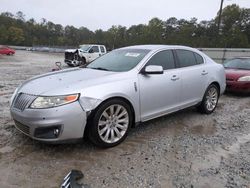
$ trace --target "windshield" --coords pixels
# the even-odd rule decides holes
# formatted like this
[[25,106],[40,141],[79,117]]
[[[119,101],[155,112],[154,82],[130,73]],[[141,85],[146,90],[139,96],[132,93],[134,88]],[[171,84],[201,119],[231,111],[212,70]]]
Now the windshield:
[[89,45],[81,45],[79,46],[81,50],[86,51],[88,51],[91,46]]
[[149,51],[150,50],[134,49],[119,49],[121,50],[116,50],[109,53],[97,59],[88,65],[87,68],[97,69],[102,70],[118,72],[121,72],[128,71],[134,68],[146,55]]
[[250,70],[250,58],[241,58],[237,59],[233,59],[228,61],[224,63],[224,67],[227,68],[237,69],[241,69]]

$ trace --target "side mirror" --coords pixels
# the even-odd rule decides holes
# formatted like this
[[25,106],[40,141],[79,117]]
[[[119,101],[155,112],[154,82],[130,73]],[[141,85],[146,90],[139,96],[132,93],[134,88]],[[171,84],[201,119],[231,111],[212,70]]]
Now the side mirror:
[[90,48],[89,53],[94,53],[94,51],[95,50],[91,49]]
[[162,66],[154,65],[149,65],[145,67],[141,72],[143,74],[163,74],[164,71]]

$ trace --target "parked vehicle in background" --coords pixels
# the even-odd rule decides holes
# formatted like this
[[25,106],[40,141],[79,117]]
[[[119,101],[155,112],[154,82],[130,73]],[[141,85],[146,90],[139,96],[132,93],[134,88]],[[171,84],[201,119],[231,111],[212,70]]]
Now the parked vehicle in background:
[[34,139],[46,142],[56,142],[74,139],[80,139],[86,134],[95,145],[103,147],[112,147],[122,142],[126,137],[131,127],[137,123],[146,121],[192,106],[196,106],[203,113],[210,114],[215,110],[219,97],[224,91],[226,86],[225,79],[225,71],[222,65],[217,63],[201,52],[192,48],[180,46],[154,45],[143,45],[127,47],[115,50],[97,59],[88,65],[77,68],[54,72],[32,78],[21,85],[15,92],[11,100],[11,114],[15,122],[17,129]]
[[12,49],[6,46],[0,46],[0,54],[9,55],[11,55],[15,54],[15,50]]
[[69,49],[65,51],[65,58],[64,62],[68,64],[69,66],[73,66],[74,67],[82,65],[87,64],[93,61],[99,57],[107,53],[106,47],[104,45],[88,44],[84,44],[86,45],[81,45],[80,44],[79,49]]
[[236,57],[238,58],[234,58],[227,61],[223,64],[225,68],[226,76],[226,83],[227,85],[226,90],[228,91],[237,92],[250,93],[250,57]]

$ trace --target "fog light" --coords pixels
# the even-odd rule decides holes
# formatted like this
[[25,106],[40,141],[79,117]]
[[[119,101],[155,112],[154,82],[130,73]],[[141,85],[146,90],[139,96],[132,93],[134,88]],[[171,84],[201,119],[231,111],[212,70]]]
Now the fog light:
[[59,137],[61,130],[61,126],[59,125],[55,126],[47,127],[40,127],[35,129],[35,131],[34,136],[38,138],[47,139],[54,139]]
[[58,128],[54,129],[54,134],[57,138],[59,134],[59,132],[60,132]]

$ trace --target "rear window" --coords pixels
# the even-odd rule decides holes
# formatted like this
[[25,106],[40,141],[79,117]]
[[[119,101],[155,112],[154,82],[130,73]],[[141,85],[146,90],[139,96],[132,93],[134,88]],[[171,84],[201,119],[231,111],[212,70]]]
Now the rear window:
[[203,57],[196,53],[194,53],[196,60],[197,64],[203,64],[204,62]]
[[179,61],[180,67],[185,67],[192,66],[197,64],[196,61],[196,59],[194,53],[190,51],[186,50],[176,50],[176,53]]
[[103,46],[100,46],[101,52],[104,53],[105,53],[105,50]]

